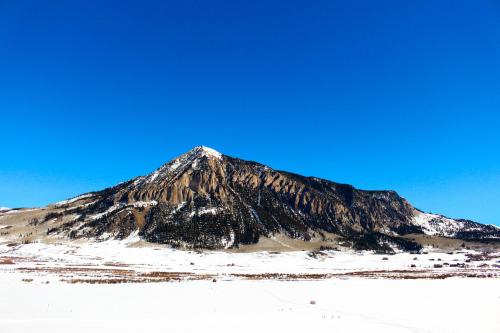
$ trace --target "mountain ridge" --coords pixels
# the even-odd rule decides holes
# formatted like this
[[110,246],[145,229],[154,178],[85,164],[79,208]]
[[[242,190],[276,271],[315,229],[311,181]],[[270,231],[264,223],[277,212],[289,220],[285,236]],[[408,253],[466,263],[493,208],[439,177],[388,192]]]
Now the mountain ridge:
[[318,238],[326,239],[327,234],[336,235],[356,249],[379,249],[401,248],[418,251],[419,245],[403,236],[410,234],[418,234],[465,239],[500,239],[500,229],[468,220],[447,218],[441,215],[425,213],[415,208],[394,190],[360,190],[351,185],[338,183],[312,176],[306,177],[295,173],[275,170],[262,164],[225,155],[205,146],[198,146],[161,166],[149,174],[140,176],[103,190],[84,194],[49,206],[52,211],[46,215],[41,223],[47,226],[47,235],[64,236],[73,239],[85,238],[101,240],[112,239],[123,239],[135,233],[148,242],[168,244],[175,247],[192,248],[235,248],[245,245],[257,243],[261,237],[272,237],[279,234],[292,238],[307,241]]

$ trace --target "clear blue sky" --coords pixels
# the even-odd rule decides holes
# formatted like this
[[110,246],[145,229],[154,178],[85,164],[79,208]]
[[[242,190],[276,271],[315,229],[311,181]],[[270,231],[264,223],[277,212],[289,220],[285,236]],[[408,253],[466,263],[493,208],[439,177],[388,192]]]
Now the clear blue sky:
[[39,206],[88,191],[97,190],[148,172],[196,145],[206,145],[232,156],[258,161],[276,168],[352,184],[363,189],[394,189],[420,209],[500,225],[500,3],[496,1],[268,1],[0,1],[0,206]]

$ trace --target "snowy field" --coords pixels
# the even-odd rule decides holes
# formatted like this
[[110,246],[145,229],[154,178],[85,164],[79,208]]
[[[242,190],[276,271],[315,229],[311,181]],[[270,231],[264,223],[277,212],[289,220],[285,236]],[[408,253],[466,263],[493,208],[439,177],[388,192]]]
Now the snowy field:
[[52,244],[0,245],[0,332],[84,332],[95,331],[118,332],[159,331],[249,332],[273,330],[299,332],[321,329],[335,332],[500,332],[500,254],[469,251],[439,252],[428,249],[426,254],[399,253],[390,257],[366,252],[311,251],[242,253],[181,251],[155,246],[139,246],[116,241],[97,243],[70,243]]
[[452,278],[444,280],[398,280],[353,278],[313,281],[298,281],[242,280],[213,282],[204,280],[200,281],[100,285],[52,283],[48,284],[22,284],[16,276],[2,275],[0,306],[0,325],[4,333],[17,332],[144,332],[150,330],[165,332],[195,332],[235,332],[275,331],[304,332],[318,329],[333,332],[500,332],[500,279],[474,279]]

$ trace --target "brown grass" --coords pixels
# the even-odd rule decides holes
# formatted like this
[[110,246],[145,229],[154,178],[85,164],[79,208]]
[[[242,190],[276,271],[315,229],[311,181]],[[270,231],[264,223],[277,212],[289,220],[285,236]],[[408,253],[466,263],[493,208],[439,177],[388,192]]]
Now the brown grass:
[[213,275],[205,274],[197,274],[185,272],[167,272],[155,271],[153,272],[145,272],[137,273],[122,277],[112,277],[100,278],[96,277],[90,278],[77,278],[63,279],[62,281],[73,284],[78,283],[101,284],[110,284],[133,283],[177,282],[189,280],[208,280],[214,277]]
[[0,265],[11,265],[16,263],[11,259],[13,258],[7,257],[0,257]]

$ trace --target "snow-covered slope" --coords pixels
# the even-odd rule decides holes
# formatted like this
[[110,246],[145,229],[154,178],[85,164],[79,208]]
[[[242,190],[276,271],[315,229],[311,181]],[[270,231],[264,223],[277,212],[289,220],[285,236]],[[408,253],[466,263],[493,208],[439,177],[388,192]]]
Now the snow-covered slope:
[[465,238],[464,236],[469,235],[469,238],[474,238],[474,236],[479,236],[476,238],[481,238],[481,235],[489,234],[491,238],[500,238],[500,228],[492,225],[484,225],[472,221],[460,219],[458,220],[445,217],[441,215],[428,213],[416,210],[413,222],[415,225],[421,227],[424,233],[430,235],[436,235],[448,237],[454,237]]
[[433,235],[454,236],[454,234],[464,228],[464,223],[459,221],[454,220],[440,215],[421,212],[417,210],[414,221],[415,225],[421,226],[424,232],[429,235]]

